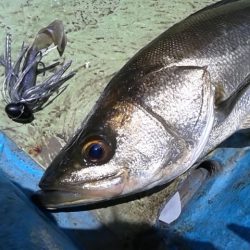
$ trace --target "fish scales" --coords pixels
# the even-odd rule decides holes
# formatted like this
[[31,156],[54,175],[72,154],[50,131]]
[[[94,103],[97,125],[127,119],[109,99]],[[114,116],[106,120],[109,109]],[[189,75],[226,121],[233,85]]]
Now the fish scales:
[[165,32],[142,49],[120,70],[107,86],[94,107],[72,139],[59,154],[46,171],[40,183],[41,190],[38,194],[41,204],[50,209],[94,203],[111,199],[143,191],[170,181],[183,173],[190,168],[205,155],[233,133],[241,129],[249,128],[250,104],[250,89],[249,85],[250,73],[250,2],[246,0],[230,1],[226,0],[207,7],[188,17]]

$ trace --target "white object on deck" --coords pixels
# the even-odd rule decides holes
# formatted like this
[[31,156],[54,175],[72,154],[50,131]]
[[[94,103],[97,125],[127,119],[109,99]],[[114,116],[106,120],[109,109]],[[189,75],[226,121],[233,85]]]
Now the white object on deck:
[[179,192],[176,192],[170,199],[166,204],[162,210],[159,217],[159,220],[165,223],[169,224],[176,220],[180,215],[181,213],[181,203],[180,196]]

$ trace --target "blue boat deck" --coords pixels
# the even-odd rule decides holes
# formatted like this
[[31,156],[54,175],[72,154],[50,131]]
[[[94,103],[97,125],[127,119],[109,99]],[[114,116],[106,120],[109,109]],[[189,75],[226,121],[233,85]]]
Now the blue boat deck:
[[184,209],[180,217],[170,225],[164,225],[159,222],[149,231],[136,235],[131,244],[118,238],[105,226],[100,223],[91,211],[52,212],[43,211],[32,203],[31,196],[38,188],[38,183],[43,173],[43,169],[21,150],[3,133],[0,136],[0,184],[2,192],[0,194],[0,211],[1,221],[0,240],[5,249],[109,249],[234,249],[238,248],[243,249],[250,249],[250,203],[248,197],[250,190],[250,177],[250,140],[249,135],[239,134],[235,135],[212,154],[210,158],[220,163],[222,167],[220,171],[207,180]]

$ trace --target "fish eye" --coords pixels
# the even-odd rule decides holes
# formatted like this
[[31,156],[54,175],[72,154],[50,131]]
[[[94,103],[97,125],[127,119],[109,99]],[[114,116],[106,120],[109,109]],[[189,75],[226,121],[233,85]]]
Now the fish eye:
[[112,146],[102,138],[100,137],[91,137],[86,139],[85,141],[82,149],[82,153],[85,159],[86,160],[92,163],[99,164],[103,164],[107,162],[112,157],[113,153]]

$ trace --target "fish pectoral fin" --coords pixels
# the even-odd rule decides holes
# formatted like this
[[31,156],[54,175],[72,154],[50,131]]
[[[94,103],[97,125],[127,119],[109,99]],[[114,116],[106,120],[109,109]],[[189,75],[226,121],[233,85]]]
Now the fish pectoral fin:
[[250,113],[245,119],[243,123],[242,123],[240,128],[241,130],[250,129]]
[[220,102],[221,104],[225,99],[225,95],[224,86],[221,84],[217,84],[215,88],[215,95],[214,99],[215,103],[215,107],[219,107],[220,106]]
[[246,93],[248,90],[249,92],[250,82],[250,74],[249,74],[233,93],[226,99],[222,101],[219,101],[218,98],[215,102],[215,105],[218,112],[224,116],[225,119],[232,111],[233,111],[235,107],[241,99]]

